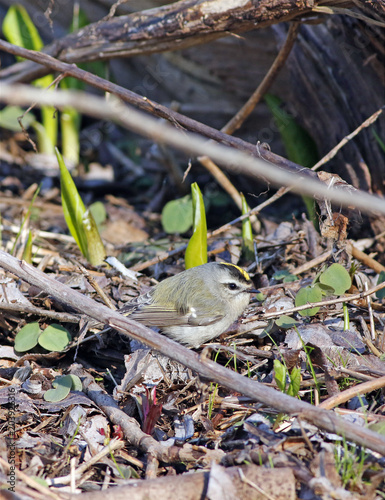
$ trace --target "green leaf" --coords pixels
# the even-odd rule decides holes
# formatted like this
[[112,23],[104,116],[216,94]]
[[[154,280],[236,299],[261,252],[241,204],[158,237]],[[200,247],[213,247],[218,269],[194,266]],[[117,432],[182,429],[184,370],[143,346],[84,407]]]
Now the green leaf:
[[82,223],[86,239],[88,252],[88,260],[92,265],[96,266],[101,265],[103,261],[106,256],[105,248],[100,236],[97,226],[91,213],[88,209],[83,216]]
[[16,249],[17,243],[22,233],[23,228],[25,224],[30,218],[33,212],[33,206],[38,195],[40,191],[40,184],[36,189],[34,194],[31,200],[27,211],[23,219],[18,232],[14,241],[14,242],[11,253],[12,255]]
[[77,375],[71,374],[66,376],[69,377],[70,377],[72,382],[71,389],[72,390],[82,391],[83,388],[81,380]]
[[266,298],[266,296],[262,293],[264,292],[258,292],[260,293],[256,293],[254,297],[260,302],[263,302]]
[[49,486],[48,482],[41,477],[38,477],[33,475],[29,475],[33,480],[34,481],[44,487],[48,488]]
[[53,153],[53,146],[48,134],[44,126],[40,122],[34,121],[31,124],[31,125],[35,132],[37,137],[38,149],[40,153],[48,154],[48,155]]
[[275,324],[279,327],[284,329],[288,329],[299,323],[298,321],[293,318],[286,315],[282,315],[277,319],[275,320]]
[[[4,19],[2,27],[3,32],[8,41],[15,45],[31,50],[40,51],[43,46],[43,42],[38,32],[27,11],[23,6],[18,4],[10,7]],[[57,140],[57,124],[58,120],[55,116],[55,108],[52,106],[44,106],[41,108],[42,120],[46,135],[49,139],[50,143],[50,150],[41,148],[39,142],[39,151],[46,153],[53,153],[53,148]],[[34,81],[34,85],[44,88],[48,87],[53,81],[53,75],[47,75]],[[44,141],[43,145],[46,149],[48,144]],[[22,58],[17,59],[22,61]]]
[[[64,158],[65,158],[75,165],[78,165],[80,152],[80,141],[79,137],[81,121],[81,116],[75,108],[71,107],[66,107],[61,112],[60,117],[62,140],[62,149]],[[61,89],[66,90],[71,88],[80,90],[84,87],[83,83],[74,78],[68,77],[61,80],[59,85]]]
[[288,395],[295,397],[297,397],[298,394],[300,389],[301,377],[301,369],[299,368],[294,367],[291,372],[289,377],[290,379],[289,386],[287,392]]
[[193,224],[193,207],[191,195],[187,195],[187,196],[167,202],[162,211],[161,221],[164,231],[169,234],[183,234],[191,228]]
[[[319,223],[316,210],[315,200],[311,197],[309,196],[301,195],[303,201],[306,207],[306,211],[308,215],[309,220],[313,222],[314,227],[317,228],[319,227]],[[314,164],[316,163],[315,161]]]
[[346,303],[343,303],[343,307],[344,325],[344,331],[349,330],[350,328],[350,322],[349,311]]
[[[54,154],[54,148],[57,143],[58,122],[57,113],[55,107],[51,106],[43,106],[41,109],[42,119],[42,123],[49,141],[50,147],[49,151],[46,145],[47,150],[43,151],[49,154]],[[45,89],[53,82],[41,81],[44,79],[40,79],[33,82],[37,86]],[[46,90],[51,91],[54,89],[52,88]]]
[[26,325],[18,332],[15,338],[14,349],[18,352],[23,352],[27,351],[31,349],[37,345],[39,336],[41,332],[38,322],[34,322]]
[[87,239],[83,227],[83,218],[86,211],[84,204],[78,192],[71,175],[66,167],[62,156],[57,148],[55,148],[56,155],[58,160],[60,171],[61,193],[62,203],[64,216],[68,227],[71,234],[74,238],[83,255],[88,259]]
[[286,270],[279,270],[273,274],[272,278],[277,281],[283,280],[286,276],[290,275],[290,272]]
[[26,9],[22,5],[18,4],[16,5],[12,5],[5,16],[2,26],[3,33],[9,42],[13,44],[30,50],[34,50],[38,51],[42,49],[43,45],[41,38]]
[[[254,261],[255,259],[254,244],[253,239],[253,235],[251,223],[249,218],[247,218],[242,221],[242,248],[243,256],[246,261]],[[242,208],[242,215],[246,214],[250,209],[242,192],[241,194]]]
[[373,135],[375,138],[380,147],[385,154],[385,143],[380,137],[377,133],[375,129],[373,127],[372,131]]
[[196,182],[191,185],[193,208],[193,233],[188,244],[185,255],[185,267],[186,269],[207,263],[207,230],[205,208],[202,194]]
[[[23,115],[24,111],[21,107],[17,106],[6,106],[0,113],[0,127],[16,132],[20,132],[21,128],[19,123],[17,119]],[[27,113],[22,120],[23,125],[25,129],[28,129],[35,120],[35,116],[31,113]]]
[[332,295],[336,292],[335,291],[333,287],[328,285],[322,284],[324,283],[317,282],[316,284],[320,289],[323,295],[327,296]]
[[298,276],[291,274],[290,274],[284,278],[283,281],[285,283],[293,282],[298,280],[299,279]]
[[274,363],[274,377],[278,387],[281,392],[285,392],[286,384],[286,379],[287,373],[285,365],[282,363],[277,359],[275,359],[273,365]]
[[[297,294],[295,300],[295,306],[298,307],[304,305],[308,303],[317,302],[321,301],[322,297],[322,293],[320,289],[317,285],[313,285],[315,286],[311,286],[305,287],[300,289]],[[299,312],[300,315],[305,316],[314,316],[319,311],[320,307],[315,307],[313,308],[305,309]]]
[[82,253],[92,265],[100,265],[105,257],[106,253],[95,222],[90,211],[86,209],[76,187],[71,175],[65,165],[63,158],[57,148],[55,149],[60,169],[61,193],[63,210],[64,216],[68,227]]
[[292,282],[298,280],[298,278],[297,276],[292,274],[287,270],[281,270],[274,273],[273,278],[278,281],[283,280],[283,282]]
[[44,395],[44,399],[49,402],[58,402],[64,400],[68,395],[71,389],[72,385],[72,379],[70,375],[60,377],[56,378],[54,382],[52,383],[53,389],[48,390]]
[[104,203],[103,203],[99,201],[92,203],[89,207],[89,209],[98,228],[107,220],[107,212]]
[[[10,7],[3,21],[2,30],[7,40],[14,45],[31,50],[40,51],[44,45],[38,31],[25,8],[22,5],[18,4]],[[47,75],[34,81],[34,85],[44,88],[48,87],[53,81],[53,75]],[[55,112],[55,108],[47,106],[49,108]],[[18,60],[24,60],[23,58],[17,57]]]
[[[376,297],[380,300],[384,299],[385,297],[385,288],[382,288],[376,292]],[[378,278],[377,282],[377,286],[385,281],[385,271],[381,271]]]
[[62,110],[60,117],[62,141],[62,146],[63,156],[74,165],[78,165],[79,161],[80,147],[79,135],[81,116],[74,107],[67,107]]
[[65,328],[58,324],[51,324],[42,332],[38,340],[39,345],[45,349],[49,351],[61,351],[65,349],[68,345],[71,340],[71,336]]
[[283,104],[282,100],[271,94],[266,94],[264,98],[274,118],[286,150],[288,158],[296,163],[308,168],[313,166],[318,160],[318,154],[316,144],[308,132],[298,124],[293,115],[288,113],[282,106]]
[[30,264],[32,263],[32,247],[33,239],[31,230],[29,230],[28,237],[23,251],[22,260],[23,260]]
[[343,295],[351,286],[351,278],[347,270],[340,264],[335,263],[328,267],[325,272],[320,275],[319,280],[322,283],[333,288],[336,295]]

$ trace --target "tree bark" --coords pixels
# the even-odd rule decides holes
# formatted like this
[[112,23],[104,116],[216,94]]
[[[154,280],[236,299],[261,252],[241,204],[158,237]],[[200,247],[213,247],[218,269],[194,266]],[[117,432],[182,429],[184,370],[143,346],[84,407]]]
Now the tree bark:
[[[74,63],[156,53],[173,50],[179,50],[214,40],[232,33],[240,33],[290,20],[311,14],[314,0],[228,0],[224,2],[220,0],[182,0],[171,4],[94,23],[55,42],[46,48],[47,53],[69,63]],[[337,0],[323,0],[322,5],[343,6],[354,6],[353,1]],[[28,65],[31,76],[34,65]],[[21,81],[27,81],[24,76]],[[34,79],[37,73],[33,72]]]
[[182,0],[171,4],[94,23],[54,43],[49,49],[49,53],[68,63],[98,60],[147,54],[172,50],[178,50],[202,43],[206,43],[229,33],[239,33],[293,19],[295,16],[311,13],[313,0],[230,0],[226,2],[218,0]]

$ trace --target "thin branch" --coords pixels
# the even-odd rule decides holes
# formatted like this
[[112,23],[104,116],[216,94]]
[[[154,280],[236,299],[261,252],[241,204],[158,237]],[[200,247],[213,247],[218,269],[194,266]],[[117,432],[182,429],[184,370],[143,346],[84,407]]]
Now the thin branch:
[[241,109],[237,113],[221,130],[223,132],[231,135],[239,128],[248,117],[263,97],[277,76],[279,72],[284,65],[289,55],[296,40],[299,29],[299,23],[294,22],[290,25],[285,42],[281,48],[272,65],[260,84]]
[[327,260],[333,253],[333,249],[329,250],[328,250],[311,260],[298,267],[292,271],[292,274],[297,275],[301,274],[319,265]]
[[320,307],[337,304],[338,303],[350,302],[356,300],[364,298],[375,293],[379,290],[385,288],[385,281],[373,287],[366,291],[351,295],[330,300],[311,303],[310,302],[304,305],[288,309],[273,312],[255,316],[247,319],[243,322],[245,323],[259,319],[268,319],[290,314],[303,310],[316,307]]
[[53,319],[64,322],[71,323],[79,323],[80,317],[69,313],[63,313],[55,311],[45,309],[22,303],[14,303],[0,302],[0,311],[18,312],[25,314],[31,314]]
[[368,118],[358,127],[352,132],[346,136],[330,151],[320,160],[312,167],[313,171],[317,170],[321,166],[329,161],[337,154],[340,149],[344,146],[351,140],[360,132],[365,128],[373,124],[379,117],[382,113],[385,107],[385,106],[378,110],[374,113]]
[[198,160],[214,178],[218,183],[229,195],[233,200],[238,209],[242,212],[242,205],[241,196],[239,192],[229,179],[215,163],[211,159],[206,156],[198,157]]
[[209,238],[217,236],[222,233],[227,231],[234,225],[253,215],[256,215],[261,212],[264,208],[280,198],[283,195],[279,193],[284,189],[288,188],[280,188],[274,195],[264,202],[253,208],[248,212],[215,230],[207,234]]
[[347,389],[342,392],[323,401],[319,406],[320,408],[329,409],[329,410],[352,399],[353,397],[362,395],[372,391],[380,389],[385,387],[385,376],[379,378],[356,385]]

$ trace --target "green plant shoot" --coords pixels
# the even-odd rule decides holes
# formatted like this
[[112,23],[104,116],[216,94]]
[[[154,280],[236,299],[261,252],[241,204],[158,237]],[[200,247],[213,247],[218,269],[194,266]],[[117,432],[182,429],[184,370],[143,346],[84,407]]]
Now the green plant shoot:
[[[74,165],[78,165],[79,161],[80,147],[79,138],[80,120],[80,116],[76,109],[71,107],[66,107],[61,113],[60,117],[62,141],[63,156]],[[63,85],[64,81],[62,81]]]
[[[294,397],[297,397],[299,392],[300,387],[301,375],[301,369],[294,367],[289,374],[286,364],[282,362],[275,358],[274,363],[274,375],[276,383],[280,391]],[[289,384],[287,388],[287,376],[289,379]]]
[[193,233],[188,244],[185,255],[185,268],[187,269],[207,263],[207,229],[205,209],[203,197],[197,183],[193,183],[191,186],[191,190],[193,207]]
[[349,330],[350,326],[350,324],[349,313],[348,308],[346,303],[343,303],[343,307],[344,325],[344,331]]
[[[3,32],[8,41],[18,46],[31,50],[40,51],[43,46],[43,42],[26,9],[21,5],[16,4],[11,6],[8,10],[3,22],[2,27]],[[39,130],[38,137],[39,147],[39,151],[44,153],[53,154],[53,148],[57,141],[57,136],[58,122],[55,116],[55,108],[52,106],[43,106],[41,109],[43,128]],[[41,88],[47,88],[52,84],[53,78],[50,74],[34,81],[34,85]]]
[[23,220],[22,221],[20,228],[16,236],[11,252],[11,254],[14,254],[16,247],[24,226],[25,224],[28,220],[30,216],[33,206],[34,203],[38,195],[40,190],[40,186],[38,186],[32,198],[30,203],[26,214]]
[[72,177],[65,165],[63,158],[56,147],[55,150],[60,170],[61,194],[63,211],[66,222],[71,234],[74,238],[80,250],[86,259],[93,265],[100,265],[104,260],[106,253],[95,222],[90,212],[86,209],[82,200],[78,192]]
[[[385,288],[382,288],[376,292],[376,297],[380,300],[384,299],[385,297]],[[385,282],[385,271],[381,271],[379,274],[377,282],[377,286],[378,285],[382,283]]]
[[[247,218],[242,221],[242,250],[243,256],[246,261],[254,261],[255,257],[254,250],[254,244],[253,239],[252,226],[249,218]],[[241,193],[242,209],[242,215],[243,215],[249,212],[250,208],[247,203],[243,193]]]
[[22,259],[23,260],[30,264],[32,264],[32,247],[33,239],[31,230],[29,230],[28,235],[27,241],[26,241],[23,252]]

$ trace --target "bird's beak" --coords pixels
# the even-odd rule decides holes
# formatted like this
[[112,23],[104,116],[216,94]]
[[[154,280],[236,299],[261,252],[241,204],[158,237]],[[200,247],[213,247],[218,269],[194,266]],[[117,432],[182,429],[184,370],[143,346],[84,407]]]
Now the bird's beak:
[[255,289],[250,289],[246,291],[249,293],[253,293],[257,294],[261,293],[259,290]]

